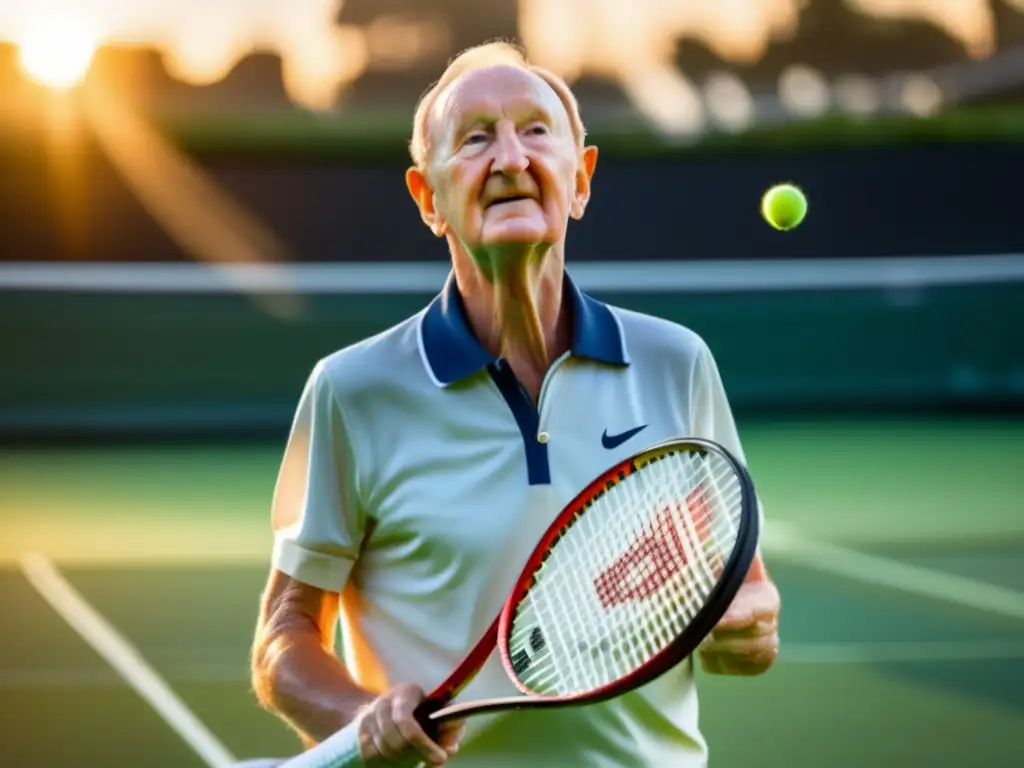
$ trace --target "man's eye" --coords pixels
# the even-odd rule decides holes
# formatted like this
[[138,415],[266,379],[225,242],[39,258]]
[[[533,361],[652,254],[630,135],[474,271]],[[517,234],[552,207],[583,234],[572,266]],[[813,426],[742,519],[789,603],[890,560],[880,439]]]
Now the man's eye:
[[486,134],[482,132],[473,132],[475,133],[468,134],[463,141],[464,144],[469,145],[474,144],[478,144],[486,140]]
[[527,133],[531,135],[543,135],[548,133],[547,126],[541,124],[537,124],[532,126],[528,129]]

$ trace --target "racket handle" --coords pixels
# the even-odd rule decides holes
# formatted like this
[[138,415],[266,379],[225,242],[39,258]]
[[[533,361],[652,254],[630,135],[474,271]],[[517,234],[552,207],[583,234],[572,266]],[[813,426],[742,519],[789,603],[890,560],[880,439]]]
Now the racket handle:
[[414,717],[426,733],[431,739],[436,741],[440,734],[440,723],[431,719],[431,715],[444,707],[446,703],[445,699],[427,698],[422,701],[414,711]]

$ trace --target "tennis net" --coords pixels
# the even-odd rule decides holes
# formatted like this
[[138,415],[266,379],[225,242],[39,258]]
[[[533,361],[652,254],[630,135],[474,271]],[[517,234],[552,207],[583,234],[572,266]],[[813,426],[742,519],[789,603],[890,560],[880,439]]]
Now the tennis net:
[[[385,263],[203,266],[196,264],[10,264],[0,267],[0,362],[0,431],[39,433],[70,430],[278,429],[287,424],[305,376],[319,357],[384,329],[421,309],[441,287],[449,271],[445,263]],[[598,262],[570,265],[570,273],[583,289],[616,305],[665,317],[700,332],[714,350],[736,409],[767,409],[996,406],[1024,402],[1024,254],[965,257],[727,262]]]

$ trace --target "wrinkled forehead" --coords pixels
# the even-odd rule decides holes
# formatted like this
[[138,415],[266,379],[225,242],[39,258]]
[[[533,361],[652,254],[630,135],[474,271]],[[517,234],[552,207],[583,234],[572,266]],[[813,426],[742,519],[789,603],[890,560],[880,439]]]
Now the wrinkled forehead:
[[461,75],[439,95],[432,108],[431,123],[436,137],[440,140],[476,122],[491,122],[503,119],[522,121],[544,118],[555,132],[570,134],[571,128],[566,109],[558,95],[544,79],[533,72],[510,65],[497,65],[469,71]]

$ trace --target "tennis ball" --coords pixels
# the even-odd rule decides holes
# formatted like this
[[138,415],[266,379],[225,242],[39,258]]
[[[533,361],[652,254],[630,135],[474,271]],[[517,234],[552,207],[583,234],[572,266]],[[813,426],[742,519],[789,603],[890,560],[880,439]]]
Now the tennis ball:
[[802,191],[793,184],[778,184],[769,189],[762,198],[761,208],[763,217],[774,228],[782,231],[793,229],[801,223],[807,212],[807,201]]

